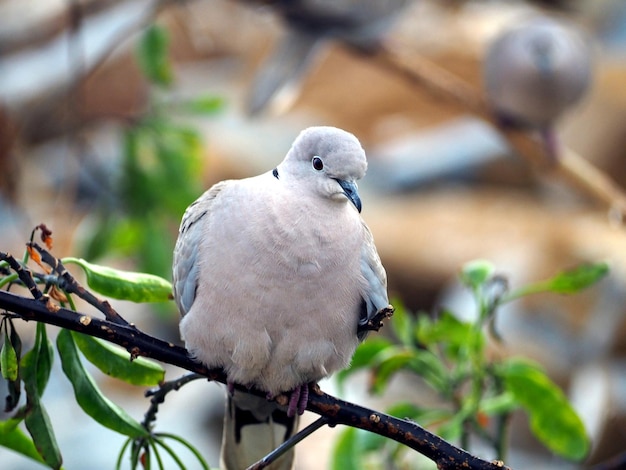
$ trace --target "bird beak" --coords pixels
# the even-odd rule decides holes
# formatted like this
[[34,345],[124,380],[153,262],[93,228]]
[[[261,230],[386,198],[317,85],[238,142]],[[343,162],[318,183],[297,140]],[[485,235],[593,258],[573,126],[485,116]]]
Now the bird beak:
[[348,199],[352,202],[357,209],[360,214],[362,207],[360,198],[358,192],[356,183],[340,179],[336,179],[336,180],[342,188],[344,193]]

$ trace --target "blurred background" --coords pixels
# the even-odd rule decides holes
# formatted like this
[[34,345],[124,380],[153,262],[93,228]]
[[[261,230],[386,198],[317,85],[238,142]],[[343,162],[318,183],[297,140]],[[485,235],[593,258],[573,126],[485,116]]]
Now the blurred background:
[[[421,0],[398,2],[374,35],[342,35],[350,24],[339,22],[310,49],[309,60],[294,79],[272,99],[259,105],[254,96],[262,71],[281,69],[275,58],[290,30],[272,1],[174,0],[0,0],[0,249],[20,256],[32,228],[43,221],[53,232],[56,257],[80,256],[94,262],[155,273],[170,279],[171,254],[183,209],[214,182],[266,172],[280,162],[299,130],[311,125],[334,125],[354,133],[362,142],[371,165],[361,185],[364,218],[370,227],[389,277],[390,294],[414,311],[432,312],[444,305],[471,316],[474,305],[455,279],[462,264],[476,258],[490,259],[513,286],[544,278],[581,262],[608,260],[612,274],[595,287],[574,296],[540,295],[512,304],[498,320],[508,354],[523,354],[540,362],[574,402],[594,443],[591,454],[583,465],[568,463],[549,454],[530,434],[524,417],[513,421],[509,466],[516,468],[585,468],[626,451],[626,233],[619,217],[566,182],[548,164],[533,165],[516,154],[490,125],[418,84],[409,82],[368,55],[372,37],[382,37],[388,48],[402,47],[459,77],[480,92],[482,85],[482,61],[488,42],[503,29],[534,12],[545,12],[575,23],[584,31],[594,54],[594,80],[586,96],[556,123],[557,138],[622,186],[626,186],[626,3],[620,0],[502,1]],[[70,387],[58,369],[45,396],[68,468],[112,469],[121,438],[89,421],[75,405]],[[188,437],[217,467],[223,391],[218,385],[197,382],[169,397],[159,416],[158,427]],[[113,306],[146,332],[179,342],[175,306],[141,306],[117,301]],[[327,468],[329,452],[340,430],[324,429],[298,446],[298,469]],[[380,408],[401,397],[421,392],[420,385],[398,377],[385,397],[369,398],[365,377],[351,381],[344,398]],[[103,378],[104,391],[139,418],[148,406],[140,391]],[[3,468],[25,469],[37,466],[0,447]],[[306,18],[291,18],[292,24],[307,29]],[[321,386],[332,394],[333,382]]]

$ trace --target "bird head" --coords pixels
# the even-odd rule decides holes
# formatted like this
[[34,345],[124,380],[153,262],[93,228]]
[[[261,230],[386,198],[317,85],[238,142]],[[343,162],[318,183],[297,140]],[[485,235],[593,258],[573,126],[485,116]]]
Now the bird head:
[[301,132],[277,170],[280,178],[288,184],[294,184],[318,196],[341,202],[351,201],[360,213],[361,203],[358,193],[356,181],[365,175],[367,165],[365,153],[359,141],[353,134],[334,127],[310,127]]

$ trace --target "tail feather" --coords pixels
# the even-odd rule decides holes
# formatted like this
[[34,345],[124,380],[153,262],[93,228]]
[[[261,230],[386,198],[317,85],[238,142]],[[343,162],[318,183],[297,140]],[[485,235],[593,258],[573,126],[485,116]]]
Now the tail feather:
[[[243,470],[272,451],[297,431],[298,417],[287,417],[287,413],[281,409],[274,403],[269,402],[263,398],[237,391],[233,396],[228,396],[224,421],[221,455],[221,467],[227,470]],[[288,470],[293,468],[295,453],[292,449],[267,468],[271,470]]]

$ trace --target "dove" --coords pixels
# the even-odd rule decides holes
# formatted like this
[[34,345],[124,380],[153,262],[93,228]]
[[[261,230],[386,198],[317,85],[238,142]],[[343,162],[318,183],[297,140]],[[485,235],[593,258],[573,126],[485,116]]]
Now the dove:
[[484,77],[487,96],[498,113],[522,125],[537,126],[546,126],[558,119],[563,112],[581,99],[591,82],[592,60],[590,47],[584,36],[571,24],[545,17],[538,17],[522,22],[495,38],[489,47],[484,62]]
[[[223,368],[227,377],[228,388],[221,456],[223,467],[230,469],[245,468],[271,451],[295,432],[299,416],[307,406],[309,385],[348,366],[356,347],[367,336],[366,324],[382,309],[388,307],[387,278],[370,231],[360,215],[362,205],[356,182],[365,175],[367,164],[365,152],[355,135],[337,128],[323,126],[307,128],[301,132],[281,163],[272,170],[251,178],[223,181],[213,186],[188,207],[183,216],[174,252],[173,271],[174,297],[181,314],[180,331],[190,355],[210,368]],[[285,393],[290,397],[286,408],[260,397],[234,389],[234,383],[266,392],[269,399]],[[291,468],[294,454],[290,451],[276,462],[274,468]]]
[[319,49],[330,40],[342,42],[365,52],[371,52],[377,47],[382,37],[391,27],[404,8],[412,0],[279,0],[275,1],[253,0],[245,0],[249,3],[262,3],[274,9],[285,22],[286,28],[284,36],[279,39],[276,47],[262,64],[253,80],[246,105],[249,114],[254,116],[259,114],[268,107],[285,108],[297,96],[302,78]]
[[502,124],[506,126],[537,129],[542,133],[550,148],[554,125],[565,111],[580,101],[589,87],[592,77],[592,52],[588,40],[574,25],[547,17],[539,16],[530,18],[508,29],[494,39],[489,46],[483,64],[484,85],[487,99]]

